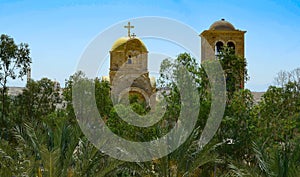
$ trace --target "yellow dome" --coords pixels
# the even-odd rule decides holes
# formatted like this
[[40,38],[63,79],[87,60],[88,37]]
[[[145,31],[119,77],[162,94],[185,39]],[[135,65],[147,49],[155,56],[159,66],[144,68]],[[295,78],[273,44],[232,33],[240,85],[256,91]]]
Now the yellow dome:
[[234,26],[229,22],[227,21],[224,20],[226,19],[222,19],[220,20],[215,22],[211,25],[209,29],[212,30],[235,30]]
[[126,43],[129,38],[130,37],[122,37],[118,39],[114,42],[114,43],[111,49],[111,51],[115,50],[116,48]]
[[130,41],[136,40],[137,41],[141,44],[142,50],[147,51],[145,44],[140,39],[135,37],[133,38],[126,37],[122,37],[118,39],[117,39],[112,46],[111,51],[113,51],[117,49],[121,49],[119,48],[124,49],[121,47],[124,47],[127,42]]

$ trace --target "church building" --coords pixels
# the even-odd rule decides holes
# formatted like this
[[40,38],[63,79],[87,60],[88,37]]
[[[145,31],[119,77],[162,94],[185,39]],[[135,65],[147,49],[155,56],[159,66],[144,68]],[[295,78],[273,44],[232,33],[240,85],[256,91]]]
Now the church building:
[[[220,19],[222,20],[217,21],[212,24],[208,30],[204,30],[200,35],[201,39],[201,62],[208,59],[215,59],[218,54],[224,45],[225,46],[232,47],[234,50],[236,55],[241,57],[244,58],[244,35],[247,31],[242,31],[237,29],[229,22],[224,19]],[[210,49],[213,49],[213,53],[211,52],[212,50]]]
[[[129,23],[123,28],[127,28],[129,34],[125,37],[122,37],[116,40],[113,45],[110,52],[110,60],[109,79],[111,86],[112,94],[120,100],[129,94],[134,94],[149,104],[151,95],[156,91],[155,85],[149,77],[148,66],[148,52],[146,47],[142,40],[138,38],[135,34],[131,34],[130,30],[135,27]],[[201,39],[201,62],[208,60],[215,60],[223,46],[232,47],[237,56],[244,58],[244,35],[247,31],[242,31],[237,29],[230,23],[222,19],[213,23],[208,30],[204,30],[200,35]],[[244,87],[244,81],[240,84]]]
[[125,97],[123,96],[129,96],[126,94],[134,95],[138,96],[139,99],[144,101],[150,105],[150,96],[154,93],[156,88],[154,83],[150,81],[148,69],[148,52],[146,47],[142,40],[138,38],[135,34],[131,34],[130,29],[135,27],[130,25],[129,21],[127,26],[123,26],[128,29],[128,37],[122,37],[116,40],[113,45],[110,52],[110,62],[109,79],[111,84],[112,94],[120,99]]
[[[245,51],[244,36],[246,32],[246,31],[239,30],[235,28],[232,24],[224,19],[220,19],[222,20],[217,21],[212,24],[208,30],[204,30],[200,35],[201,39],[201,62],[204,62],[206,60],[210,60],[219,59],[218,54],[219,56],[221,49],[225,46],[229,47],[233,49],[234,54],[240,58],[244,59]],[[243,71],[243,72],[239,73],[241,74],[241,78],[240,83],[237,83],[235,87],[240,88],[244,88],[245,83],[244,79],[244,75],[245,67]]]

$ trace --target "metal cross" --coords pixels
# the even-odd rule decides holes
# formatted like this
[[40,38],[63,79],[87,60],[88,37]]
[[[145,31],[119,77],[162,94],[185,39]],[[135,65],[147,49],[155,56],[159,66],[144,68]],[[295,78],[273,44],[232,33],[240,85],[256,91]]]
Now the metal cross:
[[134,32],[131,36],[131,37],[135,38],[136,36]]
[[130,29],[135,27],[133,26],[131,26],[130,23],[129,21],[127,26],[125,26],[123,27],[128,29],[128,37],[130,37]]

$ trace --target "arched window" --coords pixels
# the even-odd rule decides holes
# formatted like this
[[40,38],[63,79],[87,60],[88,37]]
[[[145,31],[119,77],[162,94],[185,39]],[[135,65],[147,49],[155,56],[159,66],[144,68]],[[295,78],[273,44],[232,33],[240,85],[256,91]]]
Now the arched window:
[[227,45],[227,47],[231,48],[233,51],[234,54],[235,52],[235,44],[232,42],[228,42]]
[[132,64],[132,62],[131,55],[128,56],[127,64]]
[[219,55],[224,45],[223,42],[219,41],[216,43],[215,50],[215,55]]

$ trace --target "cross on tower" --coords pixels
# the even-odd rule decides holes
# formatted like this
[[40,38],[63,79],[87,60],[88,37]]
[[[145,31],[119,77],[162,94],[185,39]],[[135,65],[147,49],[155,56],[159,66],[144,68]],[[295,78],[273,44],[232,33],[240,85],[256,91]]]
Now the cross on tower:
[[135,27],[133,26],[131,26],[130,23],[129,21],[127,26],[125,26],[123,27],[128,29],[128,37],[130,37],[130,29]]
[[131,37],[135,38],[136,36],[134,32],[131,36]]

